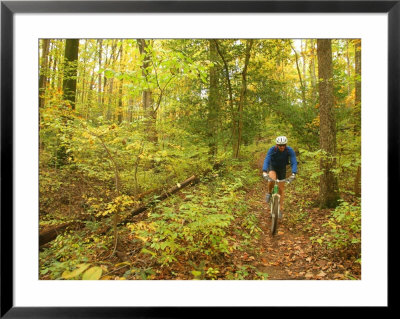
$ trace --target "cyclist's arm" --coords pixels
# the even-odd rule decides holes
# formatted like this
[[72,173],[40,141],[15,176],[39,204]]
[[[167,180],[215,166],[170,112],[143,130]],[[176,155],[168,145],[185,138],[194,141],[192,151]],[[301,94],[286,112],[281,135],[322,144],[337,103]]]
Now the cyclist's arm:
[[289,154],[290,156],[290,160],[292,171],[293,174],[297,174],[297,161],[296,157],[295,152],[291,147],[288,147]]
[[271,147],[267,153],[266,157],[265,158],[262,170],[264,172],[268,172],[271,160],[272,152],[273,154],[273,147]]

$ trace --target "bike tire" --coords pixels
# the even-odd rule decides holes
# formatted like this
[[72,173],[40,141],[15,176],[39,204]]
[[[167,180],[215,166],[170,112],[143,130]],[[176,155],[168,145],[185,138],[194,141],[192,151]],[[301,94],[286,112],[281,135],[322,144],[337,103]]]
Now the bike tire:
[[278,226],[278,222],[279,204],[279,199],[275,197],[276,198],[273,198],[271,206],[271,234],[275,236],[276,232]]

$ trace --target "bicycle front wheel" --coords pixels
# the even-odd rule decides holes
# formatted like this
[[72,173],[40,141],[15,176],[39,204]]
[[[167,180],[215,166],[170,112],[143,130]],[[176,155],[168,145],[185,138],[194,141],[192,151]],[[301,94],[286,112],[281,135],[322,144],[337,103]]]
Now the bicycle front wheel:
[[277,228],[278,224],[278,220],[279,202],[279,198],[276,197],[278,196],[274,196],[271,206],[271,218],[272,216],[271,225],[271,234],[274,235],[275,235]]

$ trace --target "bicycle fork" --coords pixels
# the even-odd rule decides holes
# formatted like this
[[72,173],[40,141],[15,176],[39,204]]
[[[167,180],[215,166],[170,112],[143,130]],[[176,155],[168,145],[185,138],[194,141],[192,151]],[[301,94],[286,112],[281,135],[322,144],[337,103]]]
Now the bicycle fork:
[[279,189],[277,184],[275,184],[273,190],[272,194],[270,210],[271,212],[271,217],[272,215],[274,203],[277,199],[278,203],[278,216],[276,217],[280,218],[281,217],[280,206],[280,197],[281,197],[279,193]]

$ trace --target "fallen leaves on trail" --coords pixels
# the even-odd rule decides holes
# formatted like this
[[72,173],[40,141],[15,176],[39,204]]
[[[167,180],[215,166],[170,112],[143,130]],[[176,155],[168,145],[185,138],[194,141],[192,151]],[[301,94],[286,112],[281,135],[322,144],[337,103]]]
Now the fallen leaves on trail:
[[[357,252],[354,252],[354,257],[351,259],[347,259],[340,256],[331,256],[323,246],[319,245],[313,244],[309,237],[324,231],[323,223],[325,224],[330,214],[330,210],[320,210],[317,208],[308,208],[308,219],[301,222],[293,220],[290,211],[283,217],[278,226],[278,230],[275,236],[270,236],[270,227],[271,219],[260,214],[260,221],[263,225],[264,234],[258,243],[262,248],[259,250],[261,255],[258,264],[259,269],[265,270],[269,275],[268,279],[275,280],[285,279],[294,280],[338,280],[361,279],[361,265],[355,262]],[[265,204],[260,202],[260,206]]]

